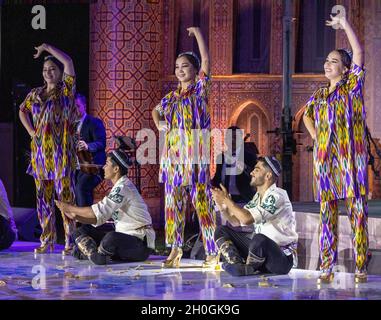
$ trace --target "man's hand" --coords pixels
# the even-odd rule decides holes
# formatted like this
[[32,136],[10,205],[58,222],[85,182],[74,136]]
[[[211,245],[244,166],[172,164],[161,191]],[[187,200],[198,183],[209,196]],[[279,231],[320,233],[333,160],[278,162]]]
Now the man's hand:
[[212,194],[212,197],[217,206],[221,209],[222,209],[227,206],[226,205],[225,202],[228,198],[228,194],[225,188],[221,185],[223,189],[214,188],[211,190]]
[[69,218],[74,220],[76,216],[75,215],[74,213],[70,212],[70,207],[72,206],[68,203],[63,202],[56,200],[55,199],[55,203],[57,207],[58,207],[61,212],[62,213],[66,215]]
[[88,150],[88,146],[86,142],[82,140],[78,141],[77,147],[78,151],[86,150],[86,151]]
[[230,199],[231,197],[227,190],[222,183],[220,183],[220,187],[225,196],[225,197]]

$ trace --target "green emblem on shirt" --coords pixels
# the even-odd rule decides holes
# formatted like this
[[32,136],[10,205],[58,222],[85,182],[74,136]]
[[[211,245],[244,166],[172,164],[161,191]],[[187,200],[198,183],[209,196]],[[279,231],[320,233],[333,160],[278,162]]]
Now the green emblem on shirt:
[[114,202],[119,204],[120,203],[122,202],[124,197],[118,193],[122,190],[121,189],[120,187],[116,187],[115,189],[111,191],[111,192],[108,196],[108,198]]
[[117,210],[112,213],[112,218],[116,224],[118,221],[118,215],[119,211]]
[[245,205],[245,209],[249,209],[248,210],[256,207],[257,205],[257,201],[258,203],[257,199],[254,199],[250,201]]
[[275,201],[276,203],[275,197],[272,195],[268,195],[270,196],[266,197],[264,201],[261,205],[261,207],[267,211],[272,214],[274,214],[277,209],[276,205],[275,207]]

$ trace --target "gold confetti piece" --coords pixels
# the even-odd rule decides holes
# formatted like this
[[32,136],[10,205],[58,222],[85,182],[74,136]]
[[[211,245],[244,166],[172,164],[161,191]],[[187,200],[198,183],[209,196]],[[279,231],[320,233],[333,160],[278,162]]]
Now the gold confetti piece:
[[147,261],[145,262],[143,263],[145,264],[152,265],[155,263],[151,261]]
[[75,278],[75,275],[73,273],[69,272],[65,272],[64,275],[64,277],[71,278]]
[[270,287],[271,286],[269,282],[265,281],[260,281],[258,284],[259,287]]
[[234,288],[234,286],[233,285],[229,283],[225,283],[225,285],[224,283],[222,287],[225,288]]
[[92,278],[91,276],[81,275],[76,275],[70,272],[65,272],[64,275],[64,277],[71,279],[82,280],[84,280]]
[[141,278],[141,277],[140,273],[138,273],[130,277],[134,280],[137,280]]
[[220,271],[222,271],[222,269],[220,265],[218,263],[215,267],[215,270]]
[[106,271],[108,272],[112,272],[114,270],[111,268],[107,268]]
[[115,271],[116,274],[122,274],[130,272],[129,271],[129,269],[125,270]]
[[5,281],[0,280],[0,287],[5,286],[7,285]]

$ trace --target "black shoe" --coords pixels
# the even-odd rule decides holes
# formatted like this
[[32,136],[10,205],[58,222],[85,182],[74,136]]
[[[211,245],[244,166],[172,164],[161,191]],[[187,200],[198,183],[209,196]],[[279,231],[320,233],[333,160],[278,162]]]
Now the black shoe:
[[72,256],[79,260],[86,260],[88,259],[87,256],[84,255],[79,249],[76,245],[73,248],[72,252]]
[[260,273],[259,271],[254,269],[251,265],[244,264],[242,263],[231,264],[227,263],[223,263],[222,268],[231,275],[234,276],[245,276],[254,275]]
[[237,248],[235,246],[231,240],[227,240],[223,238],[221,238],[217,240],[216,241],[220,253],[223,258],[223,260],[230,264],[240,264],[244,263],[243,259],[240,255]]
[[97,245],[94,239],[89,236],[80,236],[75,239],[75,243],[81,253],[85,256],[89,258],[95,252],[97,252]]
[[110,262],[110,257],[97,252],[93,252],[89,257],[89,259],[93,264],[98,265],[105,265]]

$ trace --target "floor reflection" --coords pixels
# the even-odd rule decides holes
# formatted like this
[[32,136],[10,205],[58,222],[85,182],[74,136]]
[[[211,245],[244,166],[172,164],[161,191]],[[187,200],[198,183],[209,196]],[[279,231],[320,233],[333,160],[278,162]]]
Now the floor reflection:
[[53,254],[34,255],[32,248],[28,247],[24,252],[20,249],[0,252],[0,300],[19,299],[125,299],[196,300],[280,299],[285,300],[306,299],[337,300],[360,299],[381,299],[381,276],[369,276],[369,283],[355,285],[353,273],[337,272],[333,284],[320,286],[316,285],[317,271],[300,270],[294,269],[288,275],[280,276],[259,275],[250,277],[232,277],[223,271],[217,270],[206,270],[201,268],[202,261],[182,259],[182,268],[176,269],[161,269],[161,263],[163,257],[151,256],[149,260],[141,263],[112,264],[105,266],[95,266],[86,261],[79,261],[69,256],[62,256],[58,248]]

